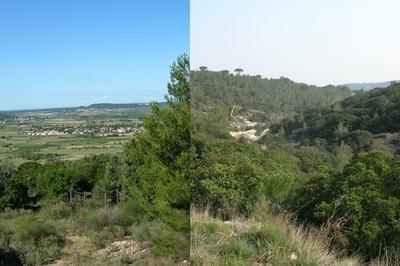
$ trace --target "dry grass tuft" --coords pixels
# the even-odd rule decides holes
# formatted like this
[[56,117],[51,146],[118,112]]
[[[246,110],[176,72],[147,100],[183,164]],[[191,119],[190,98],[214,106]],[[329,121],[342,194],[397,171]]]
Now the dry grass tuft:
[[324,229],[319,230],[294,224],[292,215],[285,213],[277,213],[272,211],[267,203],[260,203],[255,208],[254,215],[248,218],[239,217],[226,221],[213,217],[210,213],[210,209],[200,210],[192,207],[191,214],[192,227],[191,256],[193,265],[362,265],[361,260],[355,257],[345,257],[342,252],[331,248],[329,237]]

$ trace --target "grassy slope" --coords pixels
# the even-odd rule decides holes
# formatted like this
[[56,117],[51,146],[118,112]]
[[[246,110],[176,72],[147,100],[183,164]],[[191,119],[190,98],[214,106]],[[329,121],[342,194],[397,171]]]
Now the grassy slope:
[[191,218],[192,226],[192,238],[191,253],[193,265],[362,265],[357,258],[341,258],[338,251],[333,250],[329,246],[329,240],[322,230],[314,230],[292,224],[290,216],[282,214],[272,214],[265,205],[260,205],[255,213],[258,214],[248,218],[236,218],[225,222],[211,216],[207,212],[200,212],[193,209]]

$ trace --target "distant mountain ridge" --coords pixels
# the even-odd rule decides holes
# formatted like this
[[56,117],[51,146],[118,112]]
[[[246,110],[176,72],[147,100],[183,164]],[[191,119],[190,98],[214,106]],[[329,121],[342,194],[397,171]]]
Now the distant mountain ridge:
[[400,80],[394,80],[390,81],[379,82],[365,83],[350,83],[342,84],[342,86],[345,86],[352,90],[362,90],[366,91],[377,88],[385,88],[391,85],[391,84],[400,82]]
[[[107,109],[120,108],[130,108],[143,106],[148,106],[151,104],[149,103],[97,103],[86,106],[68,107],[43,108],[33,109],[10,110],[0,110],[0,113],[6,113],[27,112],[33,112],[31,111],[40,112],[40,111],[47,112],[63,112],[74,111],[78,109],[86,109],[95,108],[102,109],[109,108]],[[166,102],[159,102],[159,105],[162,106],[166,105]]]
[[88,106],[86,107],[88,108],[128,108],[142,106],[147,106],[150,104],[148,103],[94,103],[96,104],[92,104]]

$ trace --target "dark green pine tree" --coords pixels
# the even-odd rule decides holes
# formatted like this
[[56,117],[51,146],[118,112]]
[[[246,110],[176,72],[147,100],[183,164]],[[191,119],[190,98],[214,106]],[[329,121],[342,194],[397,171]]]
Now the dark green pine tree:
[[190,140],[190,76],[189,59],[185,54],[178,57],[176,62],[171,67],[170,81],[168,84],[167,107],[162,108],[156,103],[151,103],[152,113],[145,119],[144,126],[145,130],[128,144],[125,149],[126,174],[125,181],[125,188],[134,198],[151,218],[168,224],[177,230],[189,230],[189,218],[190,198],[188,170],[192,156],[192,152]]

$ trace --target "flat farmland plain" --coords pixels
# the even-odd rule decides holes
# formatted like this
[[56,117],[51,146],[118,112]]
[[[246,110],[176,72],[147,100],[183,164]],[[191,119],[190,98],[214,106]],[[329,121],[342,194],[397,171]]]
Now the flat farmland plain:
[[105,153],[110,154],[115,154],[122,151],[124,143],[143,130],[143,118],[150,113],[150,106],[140,104],[127,107],[111,107],[104,106],[38,110],[8,112],[0,114],[0,161],[6,161],[18,165],[27,161],[45,162],[51,160],[73,160],[80,159],[86,156],[96,155]]

